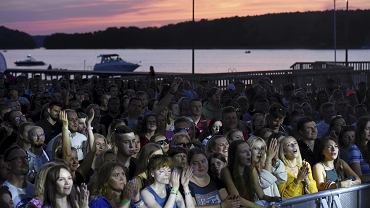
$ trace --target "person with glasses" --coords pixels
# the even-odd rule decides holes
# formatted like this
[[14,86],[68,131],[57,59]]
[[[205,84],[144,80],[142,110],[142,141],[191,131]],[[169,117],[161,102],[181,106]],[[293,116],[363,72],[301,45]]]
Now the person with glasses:
[[185,133],[189,135],[190,141],[195,141],[196,139],[196,132],[195,125],[192,121],[192,120],[186,117],[180,117],[176,119],[174,123],[174,132],[175,134],[180,133],[180,132]]
[[146,144],[150,142],[150,140],[155,133],[157,129],[157,124],[156,115],[154,114],[149,114],[145,116],[141,124],[140,136],[140,143],[141,147],[145,146]]
[[165,154],[169,151],[170,145],[169,147],[169,143],[165,136],[160,134],[156,134],[151,137],[150,141],[160,145],[162,149],[164,154]]
[[27,152],[28,155],[30,159],[29,164],[30,175],[33,179],[36,173],[40,170],[42,166],[50,160],[47,154],[44,150],[43,148],[45,139],[45,135],[43,130],[42,128],[38,126],[34,126],[29,130],[28,137],[31,147]]
[[181,133],[176,133],[171,141],[171,148],[174,147],[180,147],[184,148],[188,150],[192,147],[192,144],[190,138],[188,134],[184,132],[179,132]]
[[14,203],[15,207],[19,207],[28,203],[34,195],[34,187],[27,179],[27,175],[29,171],[29,165],[28,167],[29,158],[26,152],[21,147],[14,145],[7,149],[4,154],[4,160],[6,161],[7,165],[9,171],[8,178],[3,184],[3,185],[8,187],[12,195],[12,199]]

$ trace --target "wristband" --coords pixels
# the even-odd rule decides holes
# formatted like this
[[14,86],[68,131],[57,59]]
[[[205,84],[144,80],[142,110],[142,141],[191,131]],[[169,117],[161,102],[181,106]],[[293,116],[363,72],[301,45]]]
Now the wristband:
[[174,194],[177,195],[178,191],[178,189],[176,188],[172,188],[170,192],[170,194]]
[[130,200],[129,199],[125,199],[121,201],[120,204],[122,206],[124,206],[130,203]]

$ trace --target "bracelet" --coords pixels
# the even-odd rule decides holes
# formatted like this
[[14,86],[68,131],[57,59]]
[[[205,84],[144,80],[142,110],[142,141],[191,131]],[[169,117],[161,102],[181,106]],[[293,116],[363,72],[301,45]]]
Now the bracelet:
[[185,192],[184,194],[185,196],[190,195],[191,195],[191,194],[190,190],[189,192]]
[[144,202],[140,199],[138,202],[134,203],[135,205],[135,207],[140,208],[144,206]]
[[125,199],[121,201],[120,204],[122,206],[124,206],[130,203],[130,200],[129,199]]
[[172,188],[170,192],[170,194],[174,194],[177,195],[178,191],[178,189],[176,188]]
[[87,127],[88,130],[93,130],[93,127]]

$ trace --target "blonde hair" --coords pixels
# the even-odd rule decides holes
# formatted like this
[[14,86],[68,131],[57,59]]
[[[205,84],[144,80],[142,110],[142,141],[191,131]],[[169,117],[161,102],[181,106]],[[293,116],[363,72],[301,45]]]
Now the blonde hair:
[[49,162],[49,163],[44,164],[42,168],[40,169],[35,178],[35,186],[34,184],[35,190],[35,196],[39,198],[39,199],[43,198],[44,194],[45,185],[46,177],[50,169],[58,163],[53,162]]
[[261,142],[262,144],[265,148],[265,150],[258,164],[252,164],[260,171],[265,165],[267,153],[267,146],[265,140],[264,140],[260,137],[252,137],[254,138],[250,138],[247,142],[249,145],[251,149],[252,150],[254,146],[255,146],[257,142]]
[[191,142],[190,136],[186,133],[182,132],[178,132],[180,133],[176,133],[173,137],[171,141],[172,144],[175,144],[175,141],[178,139],[186,137],[189,142]]
[[[289,139],[294,139],[297,143],[297,141],[294,137],[290,136],[284,136],[280,141],[279,154],[279,158],[283,161],[285,165],[291,164],[291,161],[285,157],[285,153],[284,148],[286,146],[288,138]],[[302,159],[299,146],[298,147],[298,143],[297,146],[298,155],[296,159],[296,165],[299,167],[303,166],[302,165]]]

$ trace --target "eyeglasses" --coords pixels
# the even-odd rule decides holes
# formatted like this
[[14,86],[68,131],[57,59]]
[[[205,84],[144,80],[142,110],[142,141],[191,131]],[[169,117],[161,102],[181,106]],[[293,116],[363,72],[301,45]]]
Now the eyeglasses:
[[179,147],[186,148],[190,148],[192,145],[192,143],[176,143],[178,144],[174,144],[173,147]]
[[19,115],[21,116],[17,116],[15,117],[15,121],[26,120],[26,116],[24,115]]
[[154,142],[162,146],[165,145],[167,145],[169,143],[165,140],[161,140],[156,142]]

